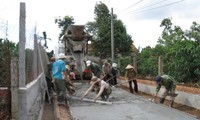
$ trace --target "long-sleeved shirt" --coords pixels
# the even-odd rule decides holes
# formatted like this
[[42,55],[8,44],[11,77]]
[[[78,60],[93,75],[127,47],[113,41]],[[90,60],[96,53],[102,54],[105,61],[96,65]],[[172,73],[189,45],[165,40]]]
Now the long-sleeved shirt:
[[92,63],[89,67],[89,68],[92,72],[94,75],[95,76],[100,77],[101,70],[100,66],[96,63]]
[[104,73],[105,75],[110,73],[111,67],[111,65],[109,64],[105,65],[103,65],[102,68],[103,75]]
[[171,76],[167,75],[162,75],[161,78],[162,76],[162,80],[161,84],[157,84],[156,88],[156,92],[157,94],[160,90],[161,86],[164,86],[167,90],[171,91],[175,91],[176,87],[176,82]]
[[127,80],[134,80],[136,78],[137,74],[138,73],[134,70],[136,69],[131,69],[127,71],[126,70],[125,77]]

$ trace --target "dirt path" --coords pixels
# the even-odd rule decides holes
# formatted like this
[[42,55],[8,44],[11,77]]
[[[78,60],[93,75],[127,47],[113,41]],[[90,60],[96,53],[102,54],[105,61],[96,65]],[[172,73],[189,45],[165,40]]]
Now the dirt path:
[[53,100],[53,106],[47,102],[45,102],[44,110],[43,113],[42,120],[72,120],[71,114],[70,111],[70,107],[69,109],[63,101],[63,104],[62,105],[58,105],[57,102],[56,97],[54,97]]

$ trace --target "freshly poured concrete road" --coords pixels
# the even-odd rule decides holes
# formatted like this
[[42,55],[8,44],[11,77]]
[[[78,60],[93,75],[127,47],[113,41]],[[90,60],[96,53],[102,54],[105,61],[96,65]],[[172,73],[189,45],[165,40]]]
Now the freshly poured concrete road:
[[[109,105],[102,104],[89,102],[82,102],[78,100],[71,99],[70,102],[70,109],[74,120],[197,120],[195,117],[188,114],[166,106],[160,104],[156,104],[140,96],[135,95],[116,87],[112,89],[112,93],[109,100],[111,102],[113,102],[113,104]],[[78,97],[82,96],[89,86],[89,84],[87,83],[84,83],[80,84],[75,84],[76,88],[76,93],[74,96]],[[92,99],[96,95],[95,92],[92,92],[87,96],[84,98],[90,98]]]

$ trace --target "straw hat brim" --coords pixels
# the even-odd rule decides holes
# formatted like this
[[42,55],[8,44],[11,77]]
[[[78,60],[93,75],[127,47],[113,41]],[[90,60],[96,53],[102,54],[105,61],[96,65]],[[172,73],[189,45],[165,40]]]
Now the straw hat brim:
[[126,65],[128,66],[124,69],[134,69],[134,67],[133,66],[129,64],[130,65]]

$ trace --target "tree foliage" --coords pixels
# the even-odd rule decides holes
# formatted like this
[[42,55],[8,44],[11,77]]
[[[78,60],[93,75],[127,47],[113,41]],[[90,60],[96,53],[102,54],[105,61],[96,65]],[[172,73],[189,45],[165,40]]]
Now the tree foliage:
[[156,75],[158,64],[157,66],[159,56],[163,56],[164,60],[164,73],[172,76],[179,82],[198,82],[200,78],[200,69],[199,71],[200,65],[200,48],[199,44],[200,32],[199,34],[200,29],[200,25],[195,22],[194,21],[190,29],[190,30],[183,31],[179,26],[172,26],[171,19],[167,18],[162,21],[160,26],[164,28],[161,36],[158,41],[158,44],[154,47],[156,48],[147,47],[142,50],[139,54],[139,69],[141,73],[141,74],[146,75],[150,74],[152,75]]
[[73,25],[75,22],[74,23],[74,18],[71,16],[64,16],[63,18],[59,16],[60,17],[55,18],[55,23],[59,25],[57,26],[61,29],[61,33],[59,35],[59,40],[65,33],[65,31],[69,25]]
[[11,58],[13,57],[17,57],[18,55],[18,44],[13,43],[6,39],[6,40],[0,38],[0,86],[9,86],[10,84],[10,66]]
[[[111,17],[110,12],[106,5],[104,3],[100,2],[95,5],[94,13],[95,15],[95,21],[93,22],[88,22],[86,26],[86,30],[90,33],[92,33],[94,37],[94,39],[92,42],[94,53],[102,58],[110,58],[111,54]],[[116,15],[115,14],[113,19],[114,29],[114,46],[115,56],[120,53],[120,54],[125,55],[130,54],[131,50],[131,47],[133,42],[131,36],[127,34],[126,29],[126,28],[121,20],[118,20]]]
[[140,75],[145,76],[152,75],[156,75],[157,69],[158,71],[157,67],[154,67],[158,65],[157,64],[158,54],[157,56],[155,52],[157,52],[149,46],[147,46],[147,47],[143,49],[141,53],[138,54],[138,73],[140,73]]

